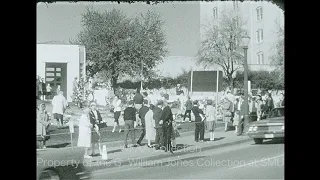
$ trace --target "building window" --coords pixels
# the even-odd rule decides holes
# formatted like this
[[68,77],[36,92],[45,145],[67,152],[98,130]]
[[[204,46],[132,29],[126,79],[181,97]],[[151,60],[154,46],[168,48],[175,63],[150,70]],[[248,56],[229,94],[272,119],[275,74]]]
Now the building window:
[[263,18],[263,10],[261,6],[256,9],[257,15],[257,21],[264,19]]
[[216,7],[214,8],[213,9],[213,18],[216,19],[218,18],[218,11]]
[[256,31],[257,43],[262,43],[263,41],[263,29],[259,29]]
[[264,56],[263,52],[258,52],[260,53],[257,53],[258,64],[264,64]]

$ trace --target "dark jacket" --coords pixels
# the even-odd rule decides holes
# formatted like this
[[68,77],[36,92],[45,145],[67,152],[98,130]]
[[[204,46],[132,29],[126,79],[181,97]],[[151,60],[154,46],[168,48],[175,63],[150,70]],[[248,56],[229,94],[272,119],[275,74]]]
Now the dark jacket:
[[186,102],[186,110],[192,110],[193,105],[191,100],[189,98]]
[[[242,102],[240,108],[240,116],[244,116],[245,112],[244,110],[245,106],[244,107],[245,103],[243,102]],[[249,104],[248,106],[248,111],[249,109]]]
[[132,107],[127,107],[126,109],[125,107],[124,114],[124,120],[134,120],[135,122],[136,118],[136,109]]
[[133,99],[135,104],[143,104],[143,97],[140,93],[136,93]]
[[96,109],[98,118],[97,120],[92,110],[89,112],[89,115],[90,121],[93,126],[97,124],[100,124],[102,120],[102,118],[100,112],[97,110]]
[[168,106],[166,106],[162,111],[162,113],[160,119],[161,120],[163,120],[163,124],[171,124],[173,120],[173,115],[170,107]]
[[145,124],[145,116],[146,114],[149,110],[150,109],[146,106],[142,106],[139,110],[139,117],[141,120],[141,122],[144,126]]
[[155,121],[155,128],[160,128],[163,126],[159,124],[162,113],[162,109],[156,106],[155,106],[153,110],[153,118]]
[[195,121],[198,122],[202,121],[202,119],[200,115],[200,114],[204,115],[204,113],[198,106],[194,106],[192,109],[192,111],[195,117]]

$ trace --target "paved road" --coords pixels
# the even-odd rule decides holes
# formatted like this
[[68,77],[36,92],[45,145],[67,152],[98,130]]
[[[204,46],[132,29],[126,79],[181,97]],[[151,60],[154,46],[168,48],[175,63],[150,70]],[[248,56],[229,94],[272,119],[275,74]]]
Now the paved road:
[[263,144],[259,145],[254,145],[253,142],[244,143],[232,146],[183,155],[182,156],[168,155],[168,158],[159,160],[148,161],[148,159],[133,159],[130,165],[94,171],[93,174],[92,179],[284,179],[284,144],[281,142],[267,141]]

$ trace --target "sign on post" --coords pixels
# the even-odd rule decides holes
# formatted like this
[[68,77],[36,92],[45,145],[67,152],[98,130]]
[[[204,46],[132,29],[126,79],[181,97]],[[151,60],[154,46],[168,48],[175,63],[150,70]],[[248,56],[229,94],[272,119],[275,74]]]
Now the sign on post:
[[[188,90],[191,92],[221,92],[223,89],[222,83],[223,81],[223,72],[221,71],[190,71],[188,77]],[[219,74],[216,73],[219,72]],[[218,86],[217,84],[218,82]]]

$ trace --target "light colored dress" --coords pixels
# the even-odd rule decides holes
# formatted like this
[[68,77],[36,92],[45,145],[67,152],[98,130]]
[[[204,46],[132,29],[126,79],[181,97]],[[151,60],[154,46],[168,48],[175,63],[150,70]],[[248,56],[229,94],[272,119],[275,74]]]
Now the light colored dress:
[[156,134],[155,126],[155,122],[153,118],[153,112],[154,111],[150,110],[146,113],[145,118],[145,124],[146,136],[145,136],[147,140],[153,140],[154,142]]
[[77,146],[80,147],[88,147],[88,149],[91,145],[91,125],[90,120],[86,114],[84,114],[80,117],[79,124],[79,131],[78,142]]

